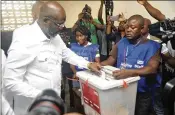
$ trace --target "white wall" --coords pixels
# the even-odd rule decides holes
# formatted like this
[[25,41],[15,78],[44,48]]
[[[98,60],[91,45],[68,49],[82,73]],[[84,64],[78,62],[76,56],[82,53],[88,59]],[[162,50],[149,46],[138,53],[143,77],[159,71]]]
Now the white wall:
[[[73,25],[76,21],[78,17],[78,15],[82,10],[85,4],[88,4],[92,9],[92,16],[95,18],[97,18],[98,10],[100,6],[100,1],[87,1],[83,0],[81,1],[58,1],[64,8],[66,12],[67,16],[66,25],[68,27],[72,27]],[[137,1],[114,1],[114,9],[113,14],[116,15],[121,12],[123,12],[127,18],[134,14],[139,14],[150,19],[151,19],[152,23],[156,22],[156,20],[151,17],[147,12],[144,7],[137,3]],[[169,18],[171,18],[175,17],[175,1],[149,1],[153,6],[157,8],[164,14]],[[104,12],[106,11],[104,9],[103,11],[103,17],[105,16]]]

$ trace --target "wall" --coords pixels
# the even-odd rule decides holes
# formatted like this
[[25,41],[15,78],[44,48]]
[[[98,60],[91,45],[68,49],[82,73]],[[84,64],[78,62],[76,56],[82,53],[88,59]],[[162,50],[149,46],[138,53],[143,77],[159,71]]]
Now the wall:
[[[78,18],[78,15],[82,10],[85,4],[88,4],[92,9],[92,14],[93,18],[97,18],[98,12],[100,5],[101,1],[57,1],[65,8],[67,16],[66,25],[68,27],[72,27],[74,23],[75,23]],[[135,1],[114,1],[114,9],[113,13],[114,15],[119,13],[122,12],[123,12],[126,17],[127,18],[134,14],[141,14],[141,15],[150,19],[151,19],[152,23],[156,22],[156,20],[151,17],[147,12],[143,6],[139,4]],[[152,1],[148,2],[150,3],[155,7],[157,8],[169,18],[171,18],[175,17],[175,1]],[[104,12],[106,10],[103,10],[103,19],[105,15]]]

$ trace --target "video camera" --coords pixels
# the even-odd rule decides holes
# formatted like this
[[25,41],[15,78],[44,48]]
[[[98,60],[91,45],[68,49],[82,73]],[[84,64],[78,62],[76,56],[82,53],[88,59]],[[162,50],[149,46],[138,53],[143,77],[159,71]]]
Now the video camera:
[[163,93],[163,97],[165,106],[168,107],[169,111],[169,115],[175,115],[175,78],[167,82],[164,88]]
[[62,99],[58,96],[56,92],[50,89],[48,89],[44,90],[40,95],[39,94],[33,103],[31,105],[28,110],[28,111],[27,115],[63,115],[65,111],[65,107],[64,109],[65,106]]
[[155,23],[149,26],[149,31],[152,36],[155,36],[161,39],[162,41],[162,42],[166,43],[168,41],[172,39],[175,39],[175,18],[171,20],[169,19],[167,19],[163,21]]
[[114,5],[113,0],[105,0],[104,3],[105,5],[106,15],[111,15],[112,17],[113,13]]

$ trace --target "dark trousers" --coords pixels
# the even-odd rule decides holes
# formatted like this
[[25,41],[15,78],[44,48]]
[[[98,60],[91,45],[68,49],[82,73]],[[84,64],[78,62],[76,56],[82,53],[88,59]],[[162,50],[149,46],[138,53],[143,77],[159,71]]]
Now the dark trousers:
[[137,95],[136,100],[135,115],[150,115],[150,112],[151,114],[153,110],[154,115],[164,115],[164,110],[162,102],[162,98],[160,89],[159,88],[155,90],[154,94],[149,93],[147,92],[143,93],[139,93],[138,91]]
[[[73,74],[74,73],[71,73],[67,74],[63,74],[63,76],[61,88],[62,89],[61,92],[61,97],[65,102],[65,93],[66,85],[67,77],[72,78]],[[72,81],[70,80],[68,80],[69,91],[70,103],[70,107],[74,107],[74,98],[73,95],[74,97],[73,92],[72,87],[73,89]]]

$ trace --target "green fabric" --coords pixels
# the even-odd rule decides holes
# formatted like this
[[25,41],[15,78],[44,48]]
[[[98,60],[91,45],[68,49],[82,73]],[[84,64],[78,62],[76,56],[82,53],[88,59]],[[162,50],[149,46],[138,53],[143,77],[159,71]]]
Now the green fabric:
[[91,43],[96,44],[98,44],[97,39],[96,33],[96,29],[94,25],[90,23],[86,22],[82,22],[81,24],[85,26],[90,30],[91,36]]
[[99,24],[101,24],[101,23],[98,19],[94,19],[95,22]]

